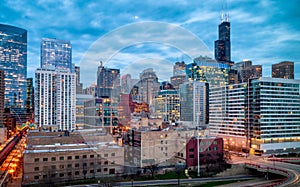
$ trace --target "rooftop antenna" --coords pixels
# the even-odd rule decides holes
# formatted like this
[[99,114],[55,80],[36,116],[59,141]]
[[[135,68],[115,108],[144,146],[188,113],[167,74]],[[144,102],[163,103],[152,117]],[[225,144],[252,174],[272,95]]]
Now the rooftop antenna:
[[228,9],[227,0],[223,0],[222,5],[221,21],[222,22],[228,22],[229,20],[229,16]]

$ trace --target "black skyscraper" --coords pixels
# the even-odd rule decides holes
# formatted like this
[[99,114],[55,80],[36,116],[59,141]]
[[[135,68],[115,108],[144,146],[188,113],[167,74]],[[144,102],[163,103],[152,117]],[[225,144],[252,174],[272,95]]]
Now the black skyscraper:
[[229,23],[227,15],[225,19],[226,20],[222,19],[222,23],[219,26],[219,39],[215,41],[215,59],[220,62],[227,63],[229,64],[231,61],[231,55],[230,36],[230,21]]

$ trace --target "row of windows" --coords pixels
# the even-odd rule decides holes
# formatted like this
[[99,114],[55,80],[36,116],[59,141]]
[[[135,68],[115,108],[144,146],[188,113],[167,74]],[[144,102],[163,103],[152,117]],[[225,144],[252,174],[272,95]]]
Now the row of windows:
[[[41,178],[45,179],[49,177],[53,178],[57,177],[57,173],[54,173],[52,174],[48,176],[49,175],[44,175],[40,176],[38,175],[34,176],[35,181],[36,180],[39,180]],[[72,172],[69,172],[65,173],[59,173],[58,175],[59,177],[72,176]],[[116,169],[113,168],[109,169],[109,174],[115,174],[115,170]],[[90,175],[91,174],[95,173],[95,171],[96,170],[92,169],[90,170],[89,171]],[[81,172],[83,173],[81,174],[85,175],[89,172],[86,170],[85,170]],[[75,170],[74,175],[80,175],[80,171],[76,171]],[[103,171],[103,172],[107,172],[108,170],[108,168],[104,168]],[[96,172],[99,173],[101,172],[101,169],[97,169]]]
[[[77,156],[72,157],[74,156],[69,156],[65,157],[63,156],[59,157],[59,160],[63,161],[66,157],[66,160],[72,160],[73,158],[76,159],[76,160],[81,158],[80,157],[79,155],[75,155]],[[46,162],[50,160],[50,159],[49,159],[46,157],[45,157],[41,160],[44,162]],[[52,161],[56,161],[58,159],[55,157],[51,157],[51,162]],[[36,158],[35,157],[34,162],[39,162],[40,160],[40,158]],[[87,155],[82,155],[82,158],[85,159],[88,157]],[[89,159],[90,158],[95,158],[95,155],[89,155]],[[115,155],[115,153],[111,153],[111,156],[114,157]],[[104,153],[104,157],[108,157],[108,156],[107,152],[105,155]],[[96,156],[98,156],[98,158],[102,156],[100,154]]]
[[[58,168],[57,167],[56,165],[53,165],[49,168],[56,170],[56,169],[60,168],[58,169],[72,168],[72,164],[68,164],[66,165],[62,164],[58,166]],[[40,171],[41,168],[43,171],[47,171],[48,170],[48,166],[43,166],[43,168],[38,167],[34,167],[34,171]],[[80,164],[79,163],[75,163],[74,167],[75,165],[75,169],[76,168],[80,167]],[[82,163],[82,167],[87,167],[88,165],[88,163]],[[90,162],[89,165],[90,166],[94,166],[95,164],[94,162]],[[104,161],[103,163],[105,165],[108,165],[109,163],[108,161]],[[103,164],[102,163],[100,162],[96,163],[99,165]],[[111,162],[111,165],[114,165],[115,163],[116,162]]]

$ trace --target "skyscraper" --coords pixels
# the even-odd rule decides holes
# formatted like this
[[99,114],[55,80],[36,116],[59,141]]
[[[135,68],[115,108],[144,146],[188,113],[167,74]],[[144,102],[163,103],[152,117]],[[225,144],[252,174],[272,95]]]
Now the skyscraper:
[[83,92],[83,85],[80,81],[80,67],[79,66],[75,66],[76,80],[76,94],[82,94]]
[[156,74],[152,68],[149,68],[144,70],[142,71],[144,72],[140,73],[140,79],[138,83],[135,85],[138,87],[137,100],[139,100],[145,102],[150,105],[152,104],[152,101],[154,97],[158,95],[160,84],[158,81],[158,78]]
[[120,69],[105,68],[101,62],[100,66],[98,66],[97,77],[97,97],[107,97],[112,98],[119,99],[120,89]]
[[5,82],[5,107],[15,107],[24,108],[26,103],[26,89],[27,67],[27,31],[23,29],[8,25],[0,24],[0,69],[4,70]]
[[193,126],[200,126],[205,128],[209,121],[209,87],[208,83],[202,82],[192,81],[190,81],[180,85],[180,120],[183,121],[187,121],[191,122]]
[[172,85],[173,85],[176,90],[179,90],[179,85],[184,83],[185,81],[186,83],[186,66],[185,62],[181,61],[183,62],[176,62],[174,66],[173,67],[173,75],[174,76],[170,77],[170,81]]
[[226,13],[225,17],[226,18],[222,17],[222,21],[218,28],[219,33],[218,34],[219,38],[215,42],[215,59],[219,62],[230,64],[231,62],[231,51],[230,32],[230,23],[228,20],[228,16]]
[[49,130],[71,130],[75,128],[76,114],[75,110],[76,104],[76,92],[75,73],[71,73],[70,71],[64,71],[53,69],[48,69],[42,68],[36,70],[35,75],[35,121],[38,126]]
[[72,71],[72,49],[70,41],[62,40],[47,38],[42,38],[41,45],[41,62],[40,67],[42,68],[47,66],[48,67],[52,66],[56,69],[66,69]]
[[76,75],[71,61],[72,57],[71,46],[70,41],[43,38],[41,42],[41,68],[38,68],[35,73],[35,113],[35,121],[38,126],[49,130],[71,130],[75,128],[76,114],[75,116],[76,104]]
[[250,79],[248,83],[244,83],[233,85],[229,85],[217,88],[212,88],[210,94],[210,122],[209,126],[212,135],[224,138],[225,146],[226,147],[241,151],[241,148],[248,148],[255,153],[265,153],[267,154],[289,152],[298,152],[300,149],[299,143],[300,139],[300,129],[297,127],[300,121],[300,94],[299,90],[300,80],[293,80],[277,78],[262,77],[260,78]]
[[294,62],[288,61],[284,61],[277,64],[272,64],[272,77],[275,78],[293,79],[294,79]]

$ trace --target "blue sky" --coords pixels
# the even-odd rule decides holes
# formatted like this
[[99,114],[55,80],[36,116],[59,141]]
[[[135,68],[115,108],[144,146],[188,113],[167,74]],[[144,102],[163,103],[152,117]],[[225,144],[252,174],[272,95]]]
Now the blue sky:
[[[186,0],[176,0],[157,1],[145,0],[141,1],[117,0],[88,1],[84,0],[72,1],[58,1],[42,0],[32,1],[16,0],[12,1],[8,0],[0,3],[0,23],[17,26],[28,30],[28,77],[33,77],[35,69],[39,66],[40,57],[40,41],[43,36],[71,41],[73,48],[73,63],[82,66],[87,66],[83,61],[86,53],[90,50],[92,45],[119,28],[129,24],[134,24],[149,21],[168,23],[184,29],[198,37],[213,55],[214,43],[218,36],[217,29],[220,22],[221,11],[224,4],[222,0],[209,1],[205,0],[192,1]],[[296,0],[282,1],[262,0],[228,0],[227,4],[231,26],[232,60],[238,62],[244,59],[250,59],[255,64],[263,64],[263,76],[270,76],[271,64],[286,60],[295,61],[295,77],[300,80],[300,10],[300,1]],[[173,62],[183,59],[189,62],[190,58],[182,50],[163,42],[161,43],[134,43],[114,53],[105,65],[109,67],[120,67],[122,73],[132,73],[135,78],[145,68],[153,66],[161,81],[165,80],[171,75]],[[115,36],[114,41],[125,41],[129,35],[134,35],[135,30],[128,30],[120,36]],[[82,75],[85,86],[95,81],[87,76]],[[107,53],[112,52],[109,45],[115,45],[113,42],[106,45]],[[166,30],[161,30],[149,36],[155,37]],[[178,36],[170,34],[175,41]],[[92,69],[96,72],[96,67],[92,67]],[[136,68],[139,64],[140,69]]]

